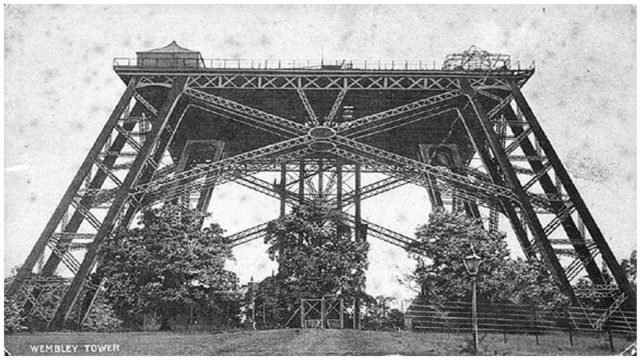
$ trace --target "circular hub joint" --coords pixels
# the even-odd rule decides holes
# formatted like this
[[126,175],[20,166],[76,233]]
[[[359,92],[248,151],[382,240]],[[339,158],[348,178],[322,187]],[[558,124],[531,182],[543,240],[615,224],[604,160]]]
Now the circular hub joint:
[[308,146],[310,150],[318,152],[326,152],[332,150],[336,148],[336,146],[333,142],[325,140],[318,140],[309,144]]
[[332,137],[336,135],[336,131],[333,128],[325,126],[317,126],[315,127],[310,129],[308,133],[312,138],[317,139],[327,139]]

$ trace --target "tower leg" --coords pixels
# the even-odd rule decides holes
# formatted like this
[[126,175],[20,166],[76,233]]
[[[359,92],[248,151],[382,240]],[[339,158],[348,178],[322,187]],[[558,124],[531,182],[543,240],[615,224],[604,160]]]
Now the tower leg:
[[[473,144],[493,182],[499,185],[504,185],[504,181],[499,174],[496,164],[485,145],[485,142],[480,130],[471,122],[466,119],[473,117],[467,110],[463,110],[460,116]],[[536,257],[530,242],[529,238],[521,220],[518,215],[512,203],[507,200],[501,200],[500,204],[503,210],[509,219],[513,229],[517,237],[523,251],[528,260],[532,260]]]
[[298,194],[298,198],[299,204],[301,207],[304,203],[305,189],[304,191],[305,183],[305,163],[304,161],[300,161],[299,166],[299,171]]
[[[196,210],[202,213],[206,213],[206,212],[209,207],[214,189],[214,186],[208,186],[201,190],[196,207]],[[218,161],[222,158],[222,151],[217,151],[213,158],[214,163]],[[207,180],[205,180],[205,184],[214,174],[212,171],[211,173],[207,174]]]
[[355,183],[354,195],[355,219],[355,235],[358,240],[362,239],[363,235],[362,233],[361,200],[361,164],[355,164],[355,171],[354,175]]
[[323,198],[324,188],[324,163],[322,158],[321,157],[318,161],[318,192],[319,198]]
[[47,243],[66,212],[103,147],[108,140],[118,121],[122,113],[126,108],[134,94],[139,79],[135,76],[131,78],[125,91],[91,149],[79,169],[54,212],[45,227],[30,253],[18,272],[14,280],[7,290],[7,296],[11,297],[14,296],[22,285],[26,277],[30,275],[36,263],[44,252]]
[[[181,111],[173,113],[165,130],[160,137],[160,139],[152,157],[152,161],[142,170],[138,183],[145,183],[151,181],[160,163],[165,152],[172,140],[176,129],[180,126],[181,122],[185,115],[187,109],[185,106]],[[125,227],[129,226],[134,217],[135,213],[139,211],[144,204],[145,200],[145,194],[144,194],[134,196],[127,209],[123,218],[125,220],[121,225]],[[173,114],[176,114],[180,112],[180,116],[173,116]]]
[[[444,206],[442,198],[440,192],[433,185],[436,181],[429,175],[425,175],[427,187],[426,188],[430,203],[431,207],[431,211]],[[426,149],[425,145],[421,144],[420,147],[419,156],[422,162],[429,163],[429,156]]]
[[336,195],[337,209],[342,212],[343,194],[343,179],[342,166],[342,162],[339,158],[336,161]]
[[[584,259],[583,263],[591,281],[595,284],[603,284],[603,277],[588,248],[584,245],[577,244],[572,241],[574,249],[580,258]],[[570,216],[562,220],[562,225],[569,239],[586,239],[578,228]],[[543,174],[538,181],[543,190],[547,194],[557,194],[558,189],[548,174]],[[540,154],[526,136],[520,142],[521,149],[526,156],[535,156]],[[506,106],[504,113],[508,121],[513,120],[508,124],[515,124],[518,118],[513,110],[510,106]],[[528,160],[533,171],[537,173],[544,171],[542,162],[539,160]],[[563,206],[562,201],[550,201],[551,206],[556,214],[561,213]],[[515,136],[521,135],[524,131],[522,126],[514,125],[509,125]]]
[[65,293],[50,325],[50,329],[58,329],[62,327],[79,295],[81,289],[89,274],[97,262],[97,255],[102,243],[111,231],[114,221],[129,197],[129,190],[135,183],[143,167],[150,157],[152,149],[166,125],[169,117],[173,111],[186,83],[186,78],[182,77],[176,79],[158,115],[152,125],[152,130],[147,141],[141,147],[133,163],[102,223],[76,274],[71,284]]
[[283,218],[286,214],[286,198],[287,196],[286,191],[287,179],[286,174],[287,176],[287,171],[286,164],[281,164],[280,175],[280,182],[279,186],[280,194],[280,218]]
[[563,186],[583,221],[593,240],[621,290],[626,294],[629,299],[628,303],[635,306],[636,300],[636,293],[634,288],[630,284],[622,268],[617,261],[584,201],[578,192],[569,175],[564,167],[555,151],[516,83],[510,81],[510,86],[516,103],[531,127],[541,147],[547,156],[548,160],[552,162],[555,171]]
[[540,248],[544,258],[562,291],[566,293],[574,303],[577,301],[572,288],[560,263],[547,238],[544,230],[510,162],[504,149],[499,143],[495,132],[491,126],[482,105],[476,98],[474,91],[466,78],[465,80],[461,80],[461,86],[469,99],[469,103],[474,114],[474,118],[470,120],[479,124],[482,129],[490,147],[505,177],[506,181],[518,198],[520,203],[520,208],[535,239],[536,243]]

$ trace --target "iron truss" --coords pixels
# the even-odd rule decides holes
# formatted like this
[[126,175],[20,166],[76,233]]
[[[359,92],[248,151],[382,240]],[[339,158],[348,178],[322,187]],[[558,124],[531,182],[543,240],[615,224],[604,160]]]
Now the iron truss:
[[[81,295],[88,291],[95,296],[97,285],[87,281],[98,262],[99,249],[113,229],[128,226],[141,206],[155,202],[187,198],[196,193],[204,194],[216,186],[232,181],[290,203],[304,202],[304,171],[314,174],[335,171],[326,189],[331,188],[339,176],[373,172],[388,175],[386,179],[343,194],[333,194],[326,199],[346,206],[407,183],[415,184],[451,198],[451,204],[462,203],[478,217],[477,205],[507,215],[526,254],[543,259],[562,288],[574,296],[597,293],[615,297],[609,310],[593,323],[602,327],[608,316],[625,303],[635,302],[635,294],[586,206],[520,91],[533,71],[527,70],[495,73],[455,71],[384,72],[348,71],[240,71],[206,69],[193,72],[152,71],[136,69],[116,69],[128,86],[28,257],[7,291],[7,295],[21,298],[29,309],[40,313],[53,329],[62,327]],[[168,147],[183,119],[194,106],[221,117],[279,135],[282,141],[254,150],[182,171],[165,162]],[[431,165],[428,161],[419,161],[363,143],[359,139],[451,112],[463,121],[484,168],[459,171]],[[296,90],[311,120],[306,125],[209,93],[206,89],[289,89]],[[423,99],[367,116],[339,123],[331,121],[347,92],[361,90],[433,90]],[[357,228],[364,227],[368,234],[415,252],[420,251],[413,239],[363,220],[357,215],[348,218]],[[311,89],[340,90],[327,121],[316,116],[304,92]],[[300,172],[298,194],[284,187],[279,190],[252,175],[263,171]],[[227,237],[233,246],[263,236],[267,223]],[[613,274],[618,290],[602,291],[603,279],[594,259],[600,256]],[[54,279],[60,263],[73,275],[72,282],[54,286],[35,285]],[[167,88],[168,95],[160,104],[143,97],[143,89],[151,86]],[[590,289],[574,289],[570,284],[584,270],[594,284]],[[36,278],[45,280],[34,283],[33,270],[37,262],[48,253],[48,258]],[[574,218],[579,218],[586,230],[579,230]],[[482,105],[489,103],[493,104],[486,112]],[[62,220],[67,213],[72,214],[67,222]]]
[[140,86],[163,86],[168,87],[176,78],[183,77],[188,75],[189,79],[187,86],[194,89],[258,89],[351,90],[426,90],[447,91],[459,89],[458,79],[469,79],[473,86],[479,89],[501,89],[508,90],[508,79],[516,80],[521,87],[529,78],[535,70],[513,70],[497,72],[433,71],[318,71],[298,70],[294,71],[278,70],[271,71],[242,69],[238,70],[203,69],[190,73],[186,72],[155,71],[147,69],[125,68],[116,68],[116,72],[126,81],[132,76],[137,76],[141,78]]
[[[368,227],[368,234],[381,240],[400,247],[408,251],[425,256],[427,255],[423,250],[419,248],[417,241],[394,231],[364,220],[360,221]],[[235,179],[235,182],[244,186],[277,199],[280,199],[283,194],[281,188],[279,191],[269,182],[250,176],[241,176]],[[267,232],[267,227],[271,220],[234,234],[227,237],[227,241],[234,247],[264,237]],[[399,185],[400,181],[391,178],[387,178],[373,183],[362,188],[361,195],[361,200],[372,197],[380,193],[380,189],[387,189],[394,188]],[[299,200],[298,195],[292,192],[284,192],[286,202],[294,206],[299,204]],[[354,196],[353,192],[345,194],[342,205],[347,206],[354,201]],[[345,218],[350,224],[355,225],[357,221],[352,214],[344,213]],[[303,201],[307,203],[313,200],[306,197]],[[327,201],[335,202],[336,198],[327,198]]]

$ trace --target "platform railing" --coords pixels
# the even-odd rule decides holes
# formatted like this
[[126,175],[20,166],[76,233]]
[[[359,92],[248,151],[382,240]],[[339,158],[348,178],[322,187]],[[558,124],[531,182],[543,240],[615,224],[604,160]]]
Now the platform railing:
[[[441,64],[431,61],[414,60],[416,61],[402,60],[381,61],[375,60],[304,60],[276,60],[270,59],[260,60],[238,59],[225,59],[221,58],[215,59],[146,59],[142,60],[135,58],[114,58],[113,63],[114,68],[124,68],[183,69],[203,68],[210,69],[247,69],[258,70],[262,69],[275,70],[346,70],[401,71],[412,71],[441,70]],[[516,62],[509,70],[528,70],[520,67],[520,63]],[[527,69],[533,69],[533,64]]]

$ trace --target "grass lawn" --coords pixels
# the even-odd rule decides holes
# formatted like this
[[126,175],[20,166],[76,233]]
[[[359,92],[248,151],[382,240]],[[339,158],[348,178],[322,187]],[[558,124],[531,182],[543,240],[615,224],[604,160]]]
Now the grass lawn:
[[[280,329],[281,330],[245,331],[215,334],[205,333],[151,332],[108,333],[87,333],[65,332],[4,335],[5,347],[12,355],[40,355],[32,347],[40,345],[63,345],[65,350],[74,351],[74,345],[78,355],[388,355],[392,354],[413,355],[466,355],[462,350],[470,335],[438,333],[396,332],[346,330]],[[506,344],[501,334],[491,334],[481,338],[480,349],[483,355],[612,355],[607,336],[580,334],[574,336],[574,347],[570,347],[568,334],[540,335],[538,346],[533,335],[508,335]],[[631,342],[622,337],[613,336],[616,353],[624,350]],[[42,355],[74,355],[68,352],[62,353],[48,352]]]

